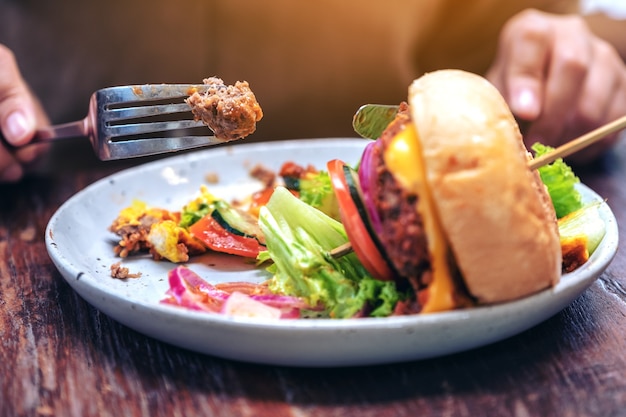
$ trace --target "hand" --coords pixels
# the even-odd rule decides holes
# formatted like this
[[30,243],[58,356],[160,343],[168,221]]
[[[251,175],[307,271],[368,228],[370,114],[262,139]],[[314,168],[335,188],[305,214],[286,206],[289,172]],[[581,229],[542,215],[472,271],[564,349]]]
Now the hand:
[[10,146],[17,146],[26,144],[31,141],[38,126],[48,125],[48,120],[37,99],[33,96],[20,73],[13,53],[7,48],[0,44],[0,130],[2,134],[0,138],[0,182],[13,182],[19,180],[24,174],[24,164],[31,162],[44,151],[45,145],[35,145],[19,149],[11,149]]
[[[526,10],[510,19],[501,32],[496,58],[486,77],[500,90],[523,129],[525,143],[529,146],[536,142],[556,147],[585,133],[626,114],[626,66],[614,48],[608,43],[593,35],[581,16],[571,15],[565,16],[553,15],[534,10]],[[575,162],[583,162],[595,158],[605,151],[618,138],[615,134],[569,158]]]

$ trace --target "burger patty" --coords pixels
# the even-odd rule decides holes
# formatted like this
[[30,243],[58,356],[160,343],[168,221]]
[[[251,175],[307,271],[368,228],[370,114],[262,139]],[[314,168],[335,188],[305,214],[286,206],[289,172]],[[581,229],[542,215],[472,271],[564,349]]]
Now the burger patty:
[[201,120],[212,129],[216,137],[223,140],[235,140],[252,134],[256,129],[256,123],[263,118],[263,112],[247,81],[239,81],[234,85],[225,85],[223,81],[215,76],[204,80],[204,84],[210,86],[206,93],[194,93],[185,100],[190,106],[196,120]]
[[383,150],[389,143],[410,121],[407,104],[403,103],[397,117],[382,134],[379,142],[382,146],[375,147],[375,153],[377,184],[375,193],[375,199],[382,226],[382,232],[378,236],[390,260],[401,279],[407,279],[416,293],[430,282],[430,260],[425,232],[422,218],[416,208],[419,196],[404,189],[395,179],[384,163]]

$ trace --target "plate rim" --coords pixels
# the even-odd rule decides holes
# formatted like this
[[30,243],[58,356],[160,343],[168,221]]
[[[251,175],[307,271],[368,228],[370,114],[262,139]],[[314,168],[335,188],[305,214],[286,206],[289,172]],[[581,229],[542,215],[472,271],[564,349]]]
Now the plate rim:
[[[527,303],[551,297],[562,292],[572,292],[571,299],[551,314],[560,311],[592,284],[611,262],[617,251],[618,241],[618,229],[615,217],[607,203],[596,193],[584,184],[579,184],[580,188],[592,199],[601,201],[601,214],[606,223],[607,232],[599,248],[585,265],[572,273],[563,275],[557,286],[524,298],[506,303],[474,307],[470,309],[420,315],[379,318],[290,320],[260,320],[209,314],[162,304],[158,302],[150,303],[139,300],[129,300],[121,294],[110,292],[105,294],[113,303],[128,304],[135,310],[144,310],[143,314],[158,316],[168,316],[171,320],[180,321],[202,326],[225,326],[243,331],[269,330],[284,333],[355,331],[364,332],[386,331],[392,328],[404,329],[435,324],[442,320],[462,322],[493,314],[504,306],[510,310],[522,309]],[[133,328],[150,337],[203,353],[216,354],[209,349],[205,351],[146,333],[102,307],[89,301],[85,291],[91,290],[97,292],[101,291],[82,278],[82,272],[64,262],[67,258],[63,256],[54,239],[54,229],[66,210],[99,187],[138,172],[153,171],[163,166],[201,160],[232,152],[250,152],[260,149],[270,149],[277,146],[317,146],[323,142],[325,146],[364,146],[367,142],[359,138],[312,138],[239,144],[168,157],[121,170],[98,180],[74,194],[55,211],[46,228],[45,239],[46,247],[53,262],[70,286],[93,306],[127,327]],[[259,358],[252,362],[299,365],[299,361],[285,359],[284,361]],[[383,363],[382,358],[361,358],[353,364]],[[316,366],[336,365],[337,360],[317,360]],[[585,279],[583,272],[588,272],[591,276]],[[237,356],[230,359],[247,360]]]

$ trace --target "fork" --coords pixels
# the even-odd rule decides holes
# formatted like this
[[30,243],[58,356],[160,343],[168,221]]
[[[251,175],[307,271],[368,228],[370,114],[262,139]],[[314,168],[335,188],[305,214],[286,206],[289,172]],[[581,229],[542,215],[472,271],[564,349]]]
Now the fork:
[[[114,160],[167,153],[223,143],[227,140],[217,138],[203,129],[196,128],[203,127],[212,132],[202,121],[194,120],[191,107],[182,100],[197,91],[201,93],[207,91],[208,85],[174,84],[145,84],[110,87],[97,90],[90,98],[88,114],[83,120],[41,128],[29,144],[67,138],[88,137],[97,156],[102,160]],[[170,115],[183,115],[188,112],[189,120],[165,120]],[[192,135],[190,129],[197,129],[201,134]]]

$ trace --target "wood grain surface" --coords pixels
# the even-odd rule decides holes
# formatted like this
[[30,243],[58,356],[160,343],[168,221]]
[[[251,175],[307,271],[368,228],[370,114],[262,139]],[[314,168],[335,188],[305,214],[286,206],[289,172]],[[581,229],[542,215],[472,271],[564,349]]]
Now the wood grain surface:
[[241,363],[189,352],[157,341],[124,327],[90,306],[72,291],[47,256],[43,236],[48,219],[67,198],[94,181],[138,161],[122,163],[99,163],[85,145],[56,149],[55,159],[34,171],[32,175],[18,184],[0,186],[0,416],[170,416],[325,416],[626,416],[626,253],[626,142],[602,161],[577,171],[582,180],[606,199],[618,218],[621,236],[619,254],[603,275],[569,307],[541,324],[517,336],[476,350],[429,360],[380,366],[323,369],[291,368]]

